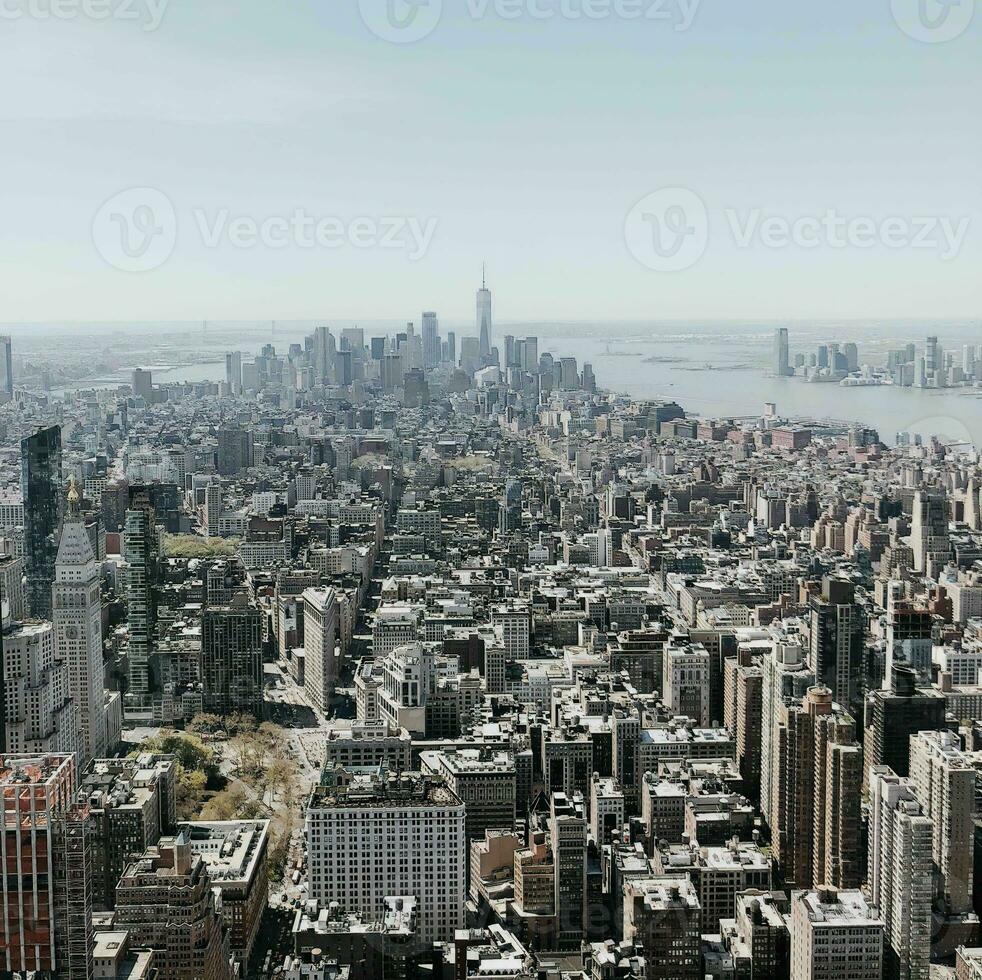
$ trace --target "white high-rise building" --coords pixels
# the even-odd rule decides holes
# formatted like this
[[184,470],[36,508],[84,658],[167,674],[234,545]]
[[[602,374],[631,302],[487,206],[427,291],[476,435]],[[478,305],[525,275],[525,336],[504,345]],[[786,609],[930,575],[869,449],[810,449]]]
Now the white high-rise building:
[[373,653],[376,660],[383,658],[399,647],[413,643],[417,640],[419,629],[419,617],[414,609],[407,605],[400,604],[396,605],[382,605],[376,612],[373,624]]
[[502,605],[492,607],[492,624],[496,627],[501,626],[501,636],[508,661],[528,658],[530,653],[531,611],[523,605]]
[[919,489],[914,495],[911,529],[911,544],[914,554],[914,567],[915,571],[936,577],[948,560],[951,550],[949,535],[949,517],[947,500],[944,494]]
[[11,753],[75,753],[79,743],[75,707],[70,697],[67,666],[56,662],[54,654],[54,630],[49,622],[29,622],[5,631],[3,637],[3,664],[5,685],[6,735],[6,752]]
[[392,774],[354,774],[341,768],[325,769],[319,786],[314,789],[308,807],[305,826],[308,858],[308,897],[324,904],[335,902],[347,910],[376,916],[386,897],[415,896],[420,910],[419,937],[422,942],[449,942],[464,924],[466,839],[464,805],[441,778],[412,773]]
[[896,775],[888,766],[873,766],[870,773],[870,834],[868,879],[871,899],[884,918],[888,963],[888,975],[903,980],[929,980],[932,925],[932,892],[931,877],[933,822],[926,814],[909,781]]
[[809,687],[814,684],[814,673],[807,668],[806,651],[800,636],[789,636],[775,630],[773,637],[773,649],[763,656],[761,764],[761,808],[768,825],[773,827],[776,822],[775,808],[783,786],[783,773],[778,769],[779,753],[775,748],[779,712],[778,707],[786,696],[803,697]]
[[52,603],[56,661],[67,665],[70,694],[75,705],[80,742],[78,767],[81,772],[91,759],[107,756],[104,695],[105,679],[103,647],[100,570],[83,520],[79,512],[79,494],[74,482],[68,496],[69,511],[64,522],[55,567],[55,579],[52,591]]
[[979,674],[982,669],[982,649],[964,649],[960,647],[946,647],[940,647],[937,653],[937,662],[940,672],[951,673],[951,682],[953,686],[976,686]]
[[824,888],[819,890],[795,893],[792,902],[791,929],[791,977],[795,980],[883,980],[883,956],[884,924],[859,891],[846,891]]
[[609,528],[602,528],[584,535],[582,541],[590,549],[590,562],[593,567],[600,568],[611,567],[613,554],[612,533]]
[[698,726],[708,727],[710,723],[710,655],[702,644],[685,644],[669,646],[664,653],[663,668],[663,700],[667,707],[677,715],[691,717]]
[[207,484],[205,490],[203,516],[206,534],[208,538],[220,535],[220,521],[223,509],[222,488],[220,480],[216,477]]
[[976,578],[969,582],[953,583],[946,585],[946,591],[952,602],[953,611],[952,618],[955,623],[967,624],[970,619],[982,617],[982,586]]
[[5,626],[10,622],[19,622],[25,618],[24,575],[25,563],[23,558],[14,558],[10,554],[0,555],[0,617]]
[[972,911],[973,883],[975,769],[961,750],[958,737],[952,732],[922,731],[910,738],[910,780],[926,812],[934,822],[933,857],[937,897],[942,900],[946,911],[958,915]]
[[437,666],[431,648],[415,643],[397,648],[380,661],[382,676],[382,685],[378,693],[378,707],[381,719],[395,729],[403,729],[418,737],[424,737],[426,730],[426,706],[437,687]]
[[304,610],[304,644],[305,658],[304,671],[305,691],[319,708],[326,710],[333,696],[340,666],[336,652],[339,618],[338,597],[333,589],[308,588],[303,594]]
[[297,501],[311,501],[316,498],[317,484],[317,480],[315,474],[311,472],[300,472],[295,479]]

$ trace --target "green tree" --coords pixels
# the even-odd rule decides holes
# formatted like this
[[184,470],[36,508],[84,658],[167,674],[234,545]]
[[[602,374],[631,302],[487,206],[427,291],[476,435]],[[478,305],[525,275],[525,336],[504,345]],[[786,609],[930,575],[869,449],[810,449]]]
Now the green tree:
[[286,875],[292,834],[297,825],[297,819],[295,811],[290,811],[280,820],[274,821],[270,828],[270,840],[268,852],[268,877],[273,882],[281,882]]
[[218,732],[224,730],[224,721],[220,715],[209,713],[198,713],[187,726],[186,732],[198,736],[213,735]]
[[177,816],[179,820],[193,820],[199,817],[207,786],[207,780],[205,774],[199,770],[187,769],[178,763],[176,769],[175,787]]
[[267,815],[266,809],[256,797],[250,794],[244,785],[235,781],[205,804],[201,811],[200,819],[218,821],[259,819]]
[[233,538],[223,539],[217,538],[205,539],[190,535],[164,535],[164,552],[167,557],[189,559],[197,558],[204,559],[215,557],[231,557],[235,555],[239,540]]
[[253,715],[243,712],[236,712],[223,716],[213,713],[198,713],[187,726],[186,731],[191,734],[199,736],[212,736],[221,732],[233,737],[240,734],[254,732],[257,727],[257,723]]
[[292,808],[296,800],[297,786],[295,766],[282,750],[277,749],[271,757],[263,773],[262,788],[265,800],[271,806],[274,801],[274,796],[279,793],[282,797],[283,802],[288,808]]
[[143,752],[174,756],[177,763],[175,778],[176,804],[179,820],[195,819],[200,811],[206,790],[210,786],[214,788],[221,786],[222,780],[215,751],[194,734],[166,729],[146,740],[137,749],[130,753],[131,758]]
[[132,756],[141,752],[174,755],[185,769],[199,769],[204,771],[210,782],[218,778],[218,763],[214,749],[202,741],[195,733],[179,732],[172,729],[164,729],[159,734],[144,741],[138,751],[133,751]]
[[230,756],[236,764],[239,774],[246,782],[255,787],[261,786],[266,778],[265,771],[273,758],[278,754],[285,754],[286,742],[282,728],[269,722],[263,722],[256,730],[242,732],[233,738],[229,744]]
[[225,730],[232,736],[255,731],[257,727],[257,723],[254,716],[245,712],[236,712],[229,715],[224,719],[225,725]]

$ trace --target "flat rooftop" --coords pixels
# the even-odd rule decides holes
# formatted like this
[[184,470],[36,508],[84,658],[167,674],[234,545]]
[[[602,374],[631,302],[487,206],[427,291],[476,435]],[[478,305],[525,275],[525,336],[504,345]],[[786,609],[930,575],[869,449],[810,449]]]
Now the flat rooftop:
[[645,906],[654,911],[660,911],[683,908],[694,911],[700,908],[695,888],[687,876],[660,876],[631,880],[629,886],[632,894],[642,896]]
[[732,741],[732,736],[726,728],[695,728],[674,727],[668,728],[643,729],[640,734],[639,743],[660,744],[701,742],[704,743],[723,743]]
[[251,881],[254,876],[269,834],[270,820],[241,820],[243,821],[187,822],[179,825],[179,830],[187,832],[192,853],[199,855],[208,867],[211,880],[217,885]]
[[442,752],[436,751],[428,751],[420,754],[435,771],[442,767],[454,775],[498,774],[503,775],[512,774],[516,771],[513,757],[506,751],[485,752],[479,749],[464,749],[457,751]]
[[309,809],[337,809],[432,807],[463,807],[462,802],[446,785],[442,779],[416,772],[388,776],[380,769],[357,771],[344,769],[333,771],[340,775],[336,782],[315,787],[311,796]]
[[808,917],[814,925],[832,927],[854,927],[866,925],[883,929],[884,922],[875,915],[860,891],[841,891],[829,890],[818,892],[814,891],[803,893],[797,898],[805,907]]
[[72,754],[36,754],[34,755],[14,755],[0,756],[0,787],[8,787],[47,783],[67,772],[74,764]]

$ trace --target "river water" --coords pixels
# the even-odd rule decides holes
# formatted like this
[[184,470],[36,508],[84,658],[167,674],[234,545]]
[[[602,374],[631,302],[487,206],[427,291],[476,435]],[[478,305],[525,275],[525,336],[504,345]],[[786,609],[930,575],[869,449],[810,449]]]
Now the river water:
[[[897,433],[905,430],[929,437],[936,434],[982,446],[982,387],[940,390],[888,387],[848,388],[773,375],[774,325],[735,323],[586,324],[522,323],[496,324],[494,341],[503,347],[503,335],[539,336],[539,350],[591,363],[600,387],[637,397],[674,399],[690,414],[715,417],[758,416],[767,402],[775,402],[781,416],[854,420],[877,429],[885,442],[892,443]],[[813,353],[819,344],[855,342],[859,347],[861,363],[884,365],[888,350],[915,342],[920,353],[927,334],[937,334],[961,364],[963,344],[982,346],[982,323],[967,321],[940,324],[854,323],[791,323],[791,355]],[[262,324],[209,325],[208,333],[175,338],[170,349],[185,354],[190,345],[199,354],[194,364],[154,371],[155,383],[224,380],[224,351],[238,349],[245,360],[271,341],[283,355],[291,343],[301,343],[314,324],[296,322],[277,324],[275,334]],[[398,322],[363,323],[364,337],[390,335],[405,325]],[[167,364],[167,331],[155,333],[154,363]],[[128,371],[114,377],[79,383],[71,387],[96,387],[129,383]],[[459,338],[474,332],[467,324],[443,322],[440,331],[454,330]],[[335,334],[352,323],[331,322]]]

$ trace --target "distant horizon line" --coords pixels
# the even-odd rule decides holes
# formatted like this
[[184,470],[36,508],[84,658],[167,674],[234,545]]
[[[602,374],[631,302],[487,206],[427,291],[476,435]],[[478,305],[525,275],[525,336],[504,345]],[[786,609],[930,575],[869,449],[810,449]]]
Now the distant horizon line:
[[[809,326],[831,324],[965,325],[982,324],[982,315],[973,316],[921,317],[866,316],[844,317],[701,317],[638,318],[572,317],[543,318],[537,317],[494,319],[497,327],[526,324],[591,326],[600,323],[637,326],[678,325],[758,325]],[[248,327],[258,329],[270,329],[274,323],[278,326],[316,324],[330,326],[334,323],[346,325],[416,323],[418,318],[409,319],[395,316],[370,318],[336,315],[337,316],[272,319],[265,318],[193,319],[136,319],[30,320],[0,321],[0,332],[21,328],[84,327],[119,328],[173,326],[200,328],[205,324],[209,327]],[[458,323],[468,318],[449,316],[443,319],[437,311],[437,316],[449,323]]]

